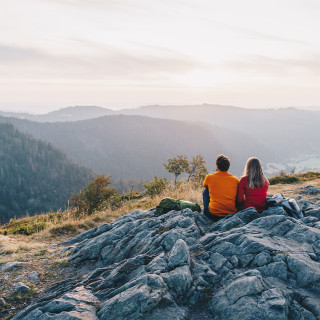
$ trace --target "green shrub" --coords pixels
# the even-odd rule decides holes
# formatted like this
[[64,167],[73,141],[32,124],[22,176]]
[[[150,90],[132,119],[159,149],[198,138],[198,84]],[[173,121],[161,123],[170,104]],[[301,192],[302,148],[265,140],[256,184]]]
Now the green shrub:
[[150,196],[153,197],[156,195],[161,194],[161,192],[165,190],[168,187],[169,183],[165,178],[158,178],[156,175],[153,180],[148,184],[143,184],[143,185],[145,188],[146,189],[145,194]]
[[104,175],[97,175],[95,179],[89,183],[87,187],[81,190],[80,194],[74,194],[71,198],[71,202],[77,210],[78,215],[84,214],[91,215],[95,211],[100,209],[108,203],[108,201],[114,196],[118,194],[114,189],[108,188],[111,183],[111,178]]
[[270,185],[281,184],[292,184],[297,183],[301,180],[296,176],[293,176],[285,174],[281,174],[278,176],[276,176],[269,179],[269,181]]

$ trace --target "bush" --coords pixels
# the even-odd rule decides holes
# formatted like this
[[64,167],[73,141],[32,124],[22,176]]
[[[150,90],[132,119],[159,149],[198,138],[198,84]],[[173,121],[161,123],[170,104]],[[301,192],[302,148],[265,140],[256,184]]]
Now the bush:
[[271,185],[280,184],[292,184],[297,183],[301,180],[298,177],[285,174],[281,174],[278,176],[276,176],[269,179],[270,186]]
[[143,184],[143,185],[146,189],[145,194],[150,196],[153,197],[156,195],[161,194],[161,192],[165,190],[168,187],[169,183],[165,178],[158,178],[156,175],[153,180],[148,184]]
[[104,175],[97,175],[95,179],[89,183],[87,187],[83,188],[80,194],[76,194],[71,197],[71,202],[76,209],[78,214],[84,214],[91,215],[95,211],[106,205],[111,198],[117,194],[116,190],[108,187],[111,183],[111,178]]

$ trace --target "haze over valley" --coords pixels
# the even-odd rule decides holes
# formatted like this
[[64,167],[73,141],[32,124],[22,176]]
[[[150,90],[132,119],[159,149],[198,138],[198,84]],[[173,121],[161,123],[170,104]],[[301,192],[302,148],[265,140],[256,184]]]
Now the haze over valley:
[[114,179],[125,178],[140,180],[151,179],[154,175],[169,177],[161,164],[169,158],[181,153],[190,156],[200,154],[205,157],[209,170],[214,170],[214,160],[217,154],[224,153],[230,155],[232,162],[231,170],[234,174],[241,175],[246,159],[251,156],[258,156],[262,160],[264,169],[269,176],[278,173],[282,170],[289,172],[294,169],[298,171],[315,170],[320,167],[320,142],[318,138],[318,124],[320,120],[320,112],[293,108],[269,109],[251,109],[229,106],[204,104],[200,105],[176,106],[164,106],[156,105],[116,111],[100,107],[68,107],[47,114],[37,115],[1,112],[0,122],[10,122],[18,129],[35,137],[51,143],[62,150],[75,162],[90,168],[95,172],[111,175]]

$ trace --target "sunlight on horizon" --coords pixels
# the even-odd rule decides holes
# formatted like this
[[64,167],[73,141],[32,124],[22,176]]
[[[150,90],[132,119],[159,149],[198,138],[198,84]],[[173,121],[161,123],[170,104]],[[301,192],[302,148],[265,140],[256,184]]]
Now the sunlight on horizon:
[[3,5],[0,15],[0,61],[1,109],[24,110],[42,112],[70,105],[101,105],[107,107],[120,108],[151,104],[198,104],[204,102],[218,104],[232,104],[246,107],[319,106],[320,42],[315,35],[320,26],[319,18],[320,5],[316,0],[298,1],[258,1],[248,0],[240,2],[232,0],[226,2],[203,0],[196,2],[192,0],[171,1],[121,0],[106,1],[66,0],[13,0]]

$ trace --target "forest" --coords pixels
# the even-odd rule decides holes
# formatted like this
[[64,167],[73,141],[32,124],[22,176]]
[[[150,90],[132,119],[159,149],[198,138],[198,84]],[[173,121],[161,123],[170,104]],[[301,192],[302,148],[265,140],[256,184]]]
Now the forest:
[[94,178],[94,173],[88,169],[75,164],[63,153],[48,143],[37,140],[16,130],[11,124],[1,123],[0,130],[0,223],[5,223],[11,218],[58,210],[67,208],[68,200],[72,194],[76,193],[85,186]]

